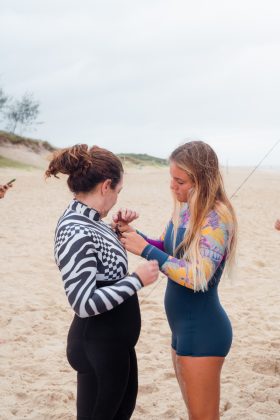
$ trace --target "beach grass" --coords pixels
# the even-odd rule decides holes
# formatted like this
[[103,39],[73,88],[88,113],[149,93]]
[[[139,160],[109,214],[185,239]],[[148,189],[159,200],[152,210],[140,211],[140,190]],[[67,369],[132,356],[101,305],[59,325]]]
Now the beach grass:
[[35,166],[26,164],[21,162],[10,159],[7,158],[0,155],[0,168],[13,168],[29,170],[36,168]]

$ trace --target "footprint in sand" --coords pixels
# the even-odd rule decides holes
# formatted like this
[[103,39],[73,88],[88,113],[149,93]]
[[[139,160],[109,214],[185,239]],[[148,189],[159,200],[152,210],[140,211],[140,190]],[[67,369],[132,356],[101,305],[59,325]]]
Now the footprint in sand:
[[16,396],[21,399],[26,399],[27,398],[27,394],[22,392],[18,392],[17,394],[16,392]]
[[255,260],[255,265],[259,267],[265,267],[266,265],[263,261],[257,260],[256,262]]
[[139,393],[148,394],[155,392],[157,392],[159,390],[158,386],[157,386],[153,384],[147,384],[145,385],[140,385],[139,388]]
[[278,375],[280,372],[280,359],[278,360],[264,359],[263,359],[256,361],[253,365],[253,371],[264,375]]
[[232,408],[232,404],[228,401],[226,402],[225,403],[222,409],[222,412],[226,412],[227,411],[231,408]]
[[167,410],[163,413],[162,414],[163,417],[161,418],[172,419],[174,420],[176,417],[176,410],[172,409],[169,409]]
[[175,378],[175,373],[171,372],[166,372],[166,374],[165,372],[163,376],[164,378],[165,379],[171,379]]
[[270,343],[271,347],[275,348],[280,349],[280,341],[271,341]]

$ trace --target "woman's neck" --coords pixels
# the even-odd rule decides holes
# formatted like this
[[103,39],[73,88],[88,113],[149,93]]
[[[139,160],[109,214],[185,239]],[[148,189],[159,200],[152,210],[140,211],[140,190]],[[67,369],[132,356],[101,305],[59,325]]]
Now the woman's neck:
[[102,203],[100,197],[96,194],[89,194],[83,193],[79,193],[75,195],[75,198],[82,203],[95,210],[100,214],[101,218],[105,216],[103,214],[103,210]]

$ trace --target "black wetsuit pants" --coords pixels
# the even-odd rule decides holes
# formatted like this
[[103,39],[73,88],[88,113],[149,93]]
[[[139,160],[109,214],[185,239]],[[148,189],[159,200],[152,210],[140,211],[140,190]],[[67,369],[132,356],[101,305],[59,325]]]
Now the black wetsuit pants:
[[77,372],[77,420],[127,420],[132,416],[135,406],[138,388],[137,360],[134,347],[140,334],[141,322],[137,293],[112,310],[99,315],[82,319],[75,315],[68,334],[67,357],[70,364]]

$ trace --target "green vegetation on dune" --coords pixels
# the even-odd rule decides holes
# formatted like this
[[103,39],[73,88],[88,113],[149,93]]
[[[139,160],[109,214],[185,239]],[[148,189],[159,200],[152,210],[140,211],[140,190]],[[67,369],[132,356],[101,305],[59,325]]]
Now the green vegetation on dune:
[[46,141],[37,140],[24,137],[3,131],[0,131],[0,145],[10,144],[19,145],[23,145],[27,147],[36,153],[38,153],[44,150],[51,152],[55,151],[57,149],[56,148]]
[[[0,146],[13,145],[20,145],[24,146],[31,151],[35,153],[39,154],[43,152],[52,152],[58,149],[56,148],[46,141],[37,140],[24,137],[3,131],[0,131]],[[117,154],[125,165],[141,167],[144,166],[149,166],[162,167],[167,165],[167,161],[168,160],[144,154],[126,153]],[[15,161],[1,156],[0,159],[0,167],[8,167],[6,166],[21,168],[31,168],[33,165],[28,165],[24,163]]]
[[18,161],[6,158],[0,155],[0,168],[8,167],[12,168],[23,169],[30,169],[35,168],[34,166],[25,164]]
[[124,163],[140,166],[148,165],[151,166],[166,166],[168,163],[166,159],[159,158],[157,157],[151,156],[147,154],[121,153],[122,154],[118,154],[118,156],[122,161]]

